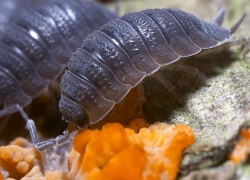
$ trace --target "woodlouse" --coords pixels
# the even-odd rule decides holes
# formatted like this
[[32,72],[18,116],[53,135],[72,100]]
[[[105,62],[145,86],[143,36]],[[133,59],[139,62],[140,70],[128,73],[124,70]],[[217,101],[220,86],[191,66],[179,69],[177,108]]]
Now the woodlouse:
[[0,36],[4,31],[9,22],[15,22],[25,10],[32,8],[39,5],[40,3],[44,3],[44,1],[42,2],[38,0],[32,0],[34,1],[26,0],[1,0],[0,3],[1,3],[0,10],[0,34],[1,32]]
[[157,71],[161,66],[165,66],[176,61],[181,57],[188,57],[198,53],[203,49],[207,49],[218,46],[230,38],[233,32],[238,28],[244,17],[229,30],[221,27],[224,14],[223,10],[219,13],[214,23],[208,23],[188,13],[174,9],[157,9],[153,10],[149,9],[140,12],[127,14],[120,18],[111,21],[104,25],[100,30],[96,30],[91,34],[85,38],[81,47],[76,50],[72,55],[68,64],[68,69],[63,76],[61,82],[61,89],[62,95],[59,103],[59,107],[65,121],[76,123],[77,128],[82,128],[87,124],[93,124],[99,121],[112,109],[114,105],[120,102],[129,91],[139,83],[147,76]]
[[4,116],[15,112],[26,106],[36,97],[55,79],[60,75],[67,66],[68,58],[70,54],[79,46],[85,37],[95,29],[99,29],[103,24],[116,17],[116,15],[98,3],[80,0],[75,0],[71,1],[54,1],[37,7],[33,9],[29,9],[21,18],[17,17],[18,20],[10,24],[5,29],[5,33],[1,36],[0,51],[0,118]]
[[77,132],[75,125],[79,128],[83,128],[87,125],[97,123],[112,109],[114,105],[120,102],[128,92],[145,78],[158,70],[161,66],[165,66],[176,61],[181,57],[188,57],[198,53],[203,49],[209,49],[220,45],[228,40],[239,26],[243,20],[244,16],[230,29],[226,29],[221,26],[224,15],[224,11],[220,11],[214,22],[208,23],[188,13],[174,9],[150,9],[139,12],[127,14],[118,19],[113,20],[104,25],[100,30],[96,30],[85,38],[81,47],[76,50],[71,56],[68,65],[68,70],[65,71],[61,81],[61,89],[62,95],[59,103],[59,107],[65,121],[69,123],[69,127],[62,135],[48,141],[43,142],[39,142],[34,124],[32,120],[27,120],[27,125],[30,131],[33,142],[38,150],[42,150],[72,138]]

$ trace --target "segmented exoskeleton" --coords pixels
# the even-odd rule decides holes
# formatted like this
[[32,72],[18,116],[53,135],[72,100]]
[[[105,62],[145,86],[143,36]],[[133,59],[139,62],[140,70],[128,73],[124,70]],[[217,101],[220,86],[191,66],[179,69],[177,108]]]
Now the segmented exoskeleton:
[[112,13],[107,9],[99,4],[94,2],[81,0],[73,0],[71,1],[53,1],[45,5],[31,9],[16,21],[5,28],[5,33],[1,36],[0,51],[0,118],[5,115],[13,113],[26,106],[36,97],[55,79],[60,75],[67,66],[68,58],[70,54],[81,44],[84,38],[94,30],[100,28],[103,24],[116,17],[116,15]]
[[209,49],[221,45],[229,39],[242,22],[244,16],[230,29],[221,28],[225,11],[220,11],[214,22],[208,23],[190,14],[180,10],[168,9],[157,9],[153,10],[145,10],[140,12],[127,14],[120,18],[113,20],[102,26],[101,30],[96,30],[85,38],[81,47],[76,50],[71,56],[68,65],[68,70],[65,71],[61,81],[61,89],[62,95],[59,103],[59,107],[65,121],[69,122],[69,126],[62,136],[43,142],[39,142],[35,127],[32,120],[27,120],[27,125],[31,134],[33,142],[38,150],[42,150],[72,138],[79,131],[74,127],[83,128],[90,124],[98,123],[111,109],[125,97],[128,92],[146,77],[154,73],[162,66],[168,65],[176,61],[181,57],[188,57],[197,54],[203,49]]
[[68,69],[63,76],[61,82],[61,90],[62,94],[59,107],[65,121],[75,123],[78,128],[82,128],[87,124],[93,124],[99,121],[112,109],[114,105],[120,102],[128,92],[145,78],[155,72],[162,66],[168,65],[176,61],[181,57],[188,57],[197,54],[203,49],[209,49],[220,45],[228,40],[241,23],[244,17],[230,29],[226,29],[221,26],[224,15],[224,10],[220,11],[215,21],[211,23],[207,23],[191,14],[175,9],[150,9],[139,12],[127,14],[118,19],[113,20],[104,25],[100,30],[96,30],[91,34],[85,38],[81,47],[76,50],[71,56],[68,65]]
[[1,3],[0,10],[0,36],[1,38],[2,34],[9,23],[12,23],[17,21],[21,15],[23,13],[27,10],[35,7],[38,6],[43,3],[44,4],[47,0],[42,1],[36,0],[0,0],[0,5]]

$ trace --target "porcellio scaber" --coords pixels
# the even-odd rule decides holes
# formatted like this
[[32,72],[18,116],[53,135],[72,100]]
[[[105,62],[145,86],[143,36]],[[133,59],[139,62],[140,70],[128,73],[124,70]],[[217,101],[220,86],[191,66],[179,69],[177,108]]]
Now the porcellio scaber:
[[20,14],[27,9],[31,8],[35,6],[38,6],[38,4],[43,3],[38,0],[31,1],[29,0],[0,0],[1,5],[0,8],[0,38],[6,26],[7,26],[9,22],[11,22],[15,21]]
[[23,16],[17,17],[17,21],[9,23],[1,37],[0,48],[0,118],[6,115],[11,114],[17,111],[22,111],[20,108],[27,106],[35,97],[39,96],[44,89],[54,80],[59,77],[67,66],[68,58],[71,53],[82,43],[83,39],[95,29],[99,29],[102,25],[112,19],[116,18],[116,15],[100,4],[95,2],[81,0],[61,1],[56,0],[28,10]]
[[240,25],[245,15],[230,29],[221,27],[224,15],[224,9],[219,12],[214,22],[208,23],[188,13],[174,9],[150,9],[139,12],[127,14],[118,19],[113,20],[104,25],[100,30],[96,30],[84,39],[81,47],[76,50],[71,56],[68,65],[68,70],[65,71],[61,81],[61,89],[62,95],[59,103],[59,107],[65,121],[75,123],[78,128],[82,128],[87,124],[94,124],[101,120],[113,107],[113,106],[121,101],[130,90],[141,82],[145,77],[150,75],[157,71],[161,66],[166,66],[176,61],[181,57],[188,57],[197,54],[203,49],[209,49],[220,45],[226,42]]
[[100,30],[96,30],[84,39],[81,48],[79,48],[71,55],[68,63],[68,67],[61,79],[61,98],[59,104],[59,108],[65,121],[69,123],[68,129],[61,135],[53,139],[43,142],[39,142],[33,120],[28,120],[27,123],[33,142],[38,150],[42,150],[65,141],[74,137],[78,130],[87,126],[98,122],[118,103],[123,99],[130,90],[141,82],[145,77],[150,75],[157,71],[160,67],[169,65],[176,61],[181,57],[188,57],[197,54],[203,49],[209,49],[220,45],[228,41],[244,19],[244,16],[230,29],[223,28],[221,25],[223,21],[224,11],[219,12],[214,22],[208,23],[188,13],[174,9],[150,9],[135,13],[130,13],[109,22],[102,26]]

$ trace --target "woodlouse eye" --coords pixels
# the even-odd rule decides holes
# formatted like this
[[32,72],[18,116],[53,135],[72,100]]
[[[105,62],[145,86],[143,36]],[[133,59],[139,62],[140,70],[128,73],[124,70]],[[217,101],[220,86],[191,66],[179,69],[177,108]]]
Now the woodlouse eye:
[[88,125],[90,121],[89,115],[86,113],[85,113],[81,120],[77,121],[76,120],[76,124],[77,128],[81,129],[86,127],[87,123]]

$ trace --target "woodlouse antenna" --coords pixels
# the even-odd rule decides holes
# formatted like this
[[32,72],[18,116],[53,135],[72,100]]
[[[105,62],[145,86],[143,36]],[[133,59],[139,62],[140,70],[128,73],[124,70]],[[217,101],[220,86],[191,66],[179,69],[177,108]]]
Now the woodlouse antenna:
[[221,26],[224,20],[225,14],[226,9],[225,8],[221,8],[219,12],[218,12],[214,21],[216,23],[220,26]]
[[232,34],[236,31],[243,21],[246,15],[245,13],[244,13],[240,20],[236,23],[230,28],[230,33]]

